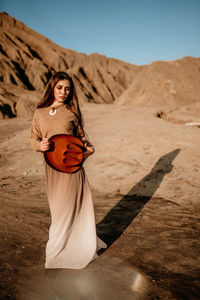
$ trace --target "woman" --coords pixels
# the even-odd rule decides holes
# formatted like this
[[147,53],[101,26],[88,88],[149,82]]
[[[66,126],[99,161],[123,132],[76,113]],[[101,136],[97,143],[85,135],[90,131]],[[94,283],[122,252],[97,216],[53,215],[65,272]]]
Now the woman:
[[[83,167],[77,172],[72,174],[59,172],[50,167],[44,160],[47,193],[51,214],[51,223],[49,231],[49,238],[46,248],[46,259],[45,268],[66,268],[79,269],[83,268],[91,261],[97,257],[97,251],[101,248],[106,248],[106,244],[97,238],[93,204],[89,184]],[[48,84],[43,98],[41,103],[37,105],[37,108],[34,114],[31,128],[30,141],[32,148],[37,151],[43,152],[48,151],[50,145],[49,138],[56,134],[66,134],[73,135],[81,139],[86,149],[84,156],[85,159],[94,153],[94,146],[88,141],[87,136],[83,128],[83,121],[73,81],[71,77],[65,72],[56,72],[51,78]]]

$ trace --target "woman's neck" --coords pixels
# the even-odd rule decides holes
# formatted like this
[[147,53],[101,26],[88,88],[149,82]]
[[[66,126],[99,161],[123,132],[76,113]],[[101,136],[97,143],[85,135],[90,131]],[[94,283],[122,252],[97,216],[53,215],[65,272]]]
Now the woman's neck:
[[52,107],[57,108],[57,107],[65,105],[63,104],[65,103],[61,103],[56,101],[55,101],[49,106]]

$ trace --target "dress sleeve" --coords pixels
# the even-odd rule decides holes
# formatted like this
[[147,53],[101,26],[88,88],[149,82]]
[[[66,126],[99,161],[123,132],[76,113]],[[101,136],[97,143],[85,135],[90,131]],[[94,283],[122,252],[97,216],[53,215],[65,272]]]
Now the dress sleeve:
[[87,134],[83,130],[78,122],[78,120],[75,120],[75,121],[76,133],[77,137],[81,139],[84,145],[86,142],[87,146],[91,147],[95,148],[94,147],[93,143],[92,145],[88,138]]
[[37,112],[36,110],[33,116],[32,124],[31,125],[30,134],[29,138],[31,146],[35,151],[40,151],[40,142],[42,139],[42,135],[39,128],[39,124],[38,119]]

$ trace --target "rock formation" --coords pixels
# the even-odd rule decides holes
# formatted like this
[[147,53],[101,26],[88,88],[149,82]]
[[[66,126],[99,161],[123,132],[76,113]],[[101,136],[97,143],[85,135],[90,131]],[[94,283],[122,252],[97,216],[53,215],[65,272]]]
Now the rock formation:
[[125,104],[131,104],[143,106],[144,105],[181,105],[190,104],[200,100],[200,58],[186,57],[178,60],[162,62],[163,61],[157,61],[145,66],[141,66],[139,71],[128,88],[123,92],[117,100],[118,103]]
[[3,11],[0,15],[0,28],[1,32],[0,43],[0,55],[1,59],[0,78],[0,108],[3,116],[29,116],[39,100],[52,73],[56,71],[66,71],[73,76],[79,97],[81,102],[106,103],[111,103],[129,86],[138,67],[125,62],[97,54],[88,55],[67,49],[57,45],[50,40],[15,19]]
[[31,116],[36,105],[40,100],[45,87],[53,72],[58,71],[67,71],[73,78],[79,96],[80,102],[103,103],[114,103],[129,105],[153,106],[174,105],[184,105],[199,102],[200,98],[200,58],[186,57],[178,60],[165,62],[159,61],[154,62],[148,65],[138,66],[119,60],[111,58],[95,53],[88,55],[64,48],[56,44],[42,35],[36,32],[3,11],[0,15],[0,28],[1,32],[0,43],[0,117]]

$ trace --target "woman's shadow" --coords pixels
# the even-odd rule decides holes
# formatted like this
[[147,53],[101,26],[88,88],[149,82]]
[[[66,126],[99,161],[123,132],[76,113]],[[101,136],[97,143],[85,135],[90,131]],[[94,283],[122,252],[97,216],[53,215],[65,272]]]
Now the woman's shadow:
[[[106,243],[108,248],[116,241],[136,217],[144,206],[151,198],[157,189],[160,185],[165,175],[171,171],[173,167],[172,163],[173,161],[180,151],[180,149],[177,149],[161,157],[156,163],[150,172],[127,193],[107,214],[97,225],[97,235]],[[100,255],[107,249],[102,249],[97,253]]]

